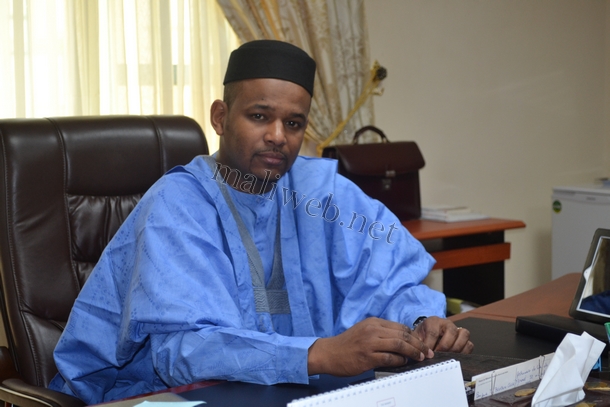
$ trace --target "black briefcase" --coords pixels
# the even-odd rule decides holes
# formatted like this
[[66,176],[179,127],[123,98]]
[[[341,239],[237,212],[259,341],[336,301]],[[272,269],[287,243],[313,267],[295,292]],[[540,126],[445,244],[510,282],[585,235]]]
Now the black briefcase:
[[[365,126],[355,133],[352,144],[327,147],[322,152],[323,157],[334,158],[338,160],[338,172],[355,183],[369,196],[382,202],[401,220],[415,219],[421,217],[421,203],[419,177],[419,170],[424,167],[425,161],[416,143],[411,141],[390,142],[381,130],[373,126]],[[368,130],[375,132],[381,137],[380,143],[357,144],[358,138]]]

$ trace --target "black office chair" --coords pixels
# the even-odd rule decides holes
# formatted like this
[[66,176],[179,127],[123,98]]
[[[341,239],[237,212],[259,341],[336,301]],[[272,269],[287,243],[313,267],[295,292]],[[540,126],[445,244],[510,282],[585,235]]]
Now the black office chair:
[[174,166],[188,163],[195,155],[208,154],[206,139],[200,126],[192,119],[182,116],[98,116],[37,119],[16,119],[0,120],[0,304],[8,345],[0,348],[0,400],[23,407],[58,406],[83,406],[83,401],[45,388],[57,372],[52,354],[77,296],[104,248],[147,189],[162,175]]

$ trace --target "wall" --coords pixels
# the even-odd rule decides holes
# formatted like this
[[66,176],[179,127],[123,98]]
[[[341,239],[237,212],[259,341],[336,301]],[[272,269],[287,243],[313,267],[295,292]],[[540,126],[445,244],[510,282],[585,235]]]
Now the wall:
[[[384,130],[391,140],[416,140],[424,155],[427,164],[421,173],[422,204],[448,203],[466,204],[491,216],[524,220],[527,228],[506,232],[506,239],[512,242],[512,257],[506,265],[506,295],[512,295],[549,281],[551,276],[551,195],[553,186],[592,183],[596,177],[610,176],[609,110],[605,98],[607,91],[608,23],[607,1],[598,0],[365,0],[372,58],[388,69],[388,77],[383,83],[385,94],[375,97],[376,125]],[[440,272],[434,272],[428,283],[438,288]]]

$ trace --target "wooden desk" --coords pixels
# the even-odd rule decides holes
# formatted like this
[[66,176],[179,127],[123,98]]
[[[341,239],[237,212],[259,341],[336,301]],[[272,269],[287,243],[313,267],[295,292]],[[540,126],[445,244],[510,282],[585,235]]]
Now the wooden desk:
[[521,316],[541,314],[552,314],[569,317],[569,309],[577,289],[581,275],[581,273],[572,273],[563,276],[543,285],[500,301],[480,307],[471,311],[452,316],[449,318],[455,322],[466,318],[473,317],[497,320],[515,323],[517,316]]
[[526,227],[522,221],[490,218],[480,220],[448,223],[421,219],[406,221],[402,223],[416,239],[420,241],[426,249],[437,261],[434,269],[443,269],[443,292],[449,297],[457,298],[470,301],[482,305],[488,304],[504,298],[504,261],[510,258],[510,243],[504,240],[504,230]]

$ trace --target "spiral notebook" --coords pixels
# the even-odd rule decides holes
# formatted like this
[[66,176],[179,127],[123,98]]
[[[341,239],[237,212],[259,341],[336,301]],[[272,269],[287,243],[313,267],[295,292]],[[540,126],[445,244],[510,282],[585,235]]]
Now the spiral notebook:
[[374,407],[397,407],[401,406],[418,407],[443,406],[467,407],[468,405],[464,383],[459,361],[451,360],[370,381],[325,393],[292,401],[287,407],[311,407],[315,406],[336,407],[357,407],[361,406]]

